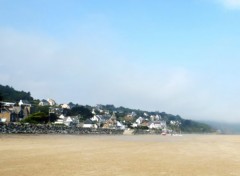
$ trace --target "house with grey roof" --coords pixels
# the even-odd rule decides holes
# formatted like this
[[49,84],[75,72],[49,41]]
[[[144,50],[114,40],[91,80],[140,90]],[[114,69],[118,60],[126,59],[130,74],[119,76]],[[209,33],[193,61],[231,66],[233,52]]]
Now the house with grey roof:
[[44,99],[43,99],[39,102],[39,106],[49,106],[50,105],[48,101]]
[[27,106],[31,107],[31,105],[29,101],[25,100],[20,100],[18,104],[20,105],[18,106]]

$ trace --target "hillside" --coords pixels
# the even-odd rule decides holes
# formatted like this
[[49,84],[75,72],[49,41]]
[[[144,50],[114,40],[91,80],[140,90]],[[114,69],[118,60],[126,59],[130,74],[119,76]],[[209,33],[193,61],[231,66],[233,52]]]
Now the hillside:
[[207,124],[215,128],[215,130],[216,128],[218,132],[222,134],[240,134],[240,123],[231,123],[221,122],[207,121],[203,121],[203,123]]
[[[98,106],[100,106],[102,110],[107,111],[109,111],[109,114],[115,114],[118,121],[124,121],[126,117],[130,114],[133,114],[133,118],[129,121],[134,122],[139,117],[143,117],[149,120],[151,116],[155,116],[157,115],[159,116],[166,122],[169,126],[171,121],[176,121],[180,122],[180,129],[182,132],[191,133],[210,133],[214,131],[214,129],[210,126],[204,123],[197,122],[192,120],[188,120],[184,119],[178,115],[174,115],[156,111],[154,112],[145,111],[137,109],[126,108],[121,106],[122,107],[115,107],[114,105],[97,105],[97,107],[87,106],[85,107],[90,110],[94,109],[98,109]],[[31,96],[30,92],[18,91],[13,88],[9,86],[4,86],[0,85],[0,101],[7,101],[16,102],[22,99],[23,100],[27,100],[30,102],[37,104],[33,97]],[[35,106],[35,108],[37,107],[39,106]],[[46,107],[42,107],[40,108],[44,108]]]
[[[135,121],[138,116],[149,118],[152,115],[160,115],[162,119],[166,121],[168,126],[170,123],[172,121],[177,121],[181,123],[180,128],[180,130],[184,133],[211,133],[215,131],[216,130],[209,125],[205,123],[197,122],[196,121],[183,119],[181,116],[177,115],[168,114],[164,112],[157,112],[159,111],[152,112],[134,109],[127,108],[123,107],[116,107],[113,105],[100,105],[103,110],[108,110],[111,114],[111,112],[115,112],[117,117],[120,119],[118,120],[123,120],[122,117],[123,117],[130,113],[134,113],[136,116],[135,120],[134,118]],[[147,113],[147,117],[146,115]]]
[[7,101],[16,102],[22,99],[23,100],[33,101],[33,97],[31,96],[30,92],[18,91],[11,87],[7,85],[7,86],[0,85],[0,101]]

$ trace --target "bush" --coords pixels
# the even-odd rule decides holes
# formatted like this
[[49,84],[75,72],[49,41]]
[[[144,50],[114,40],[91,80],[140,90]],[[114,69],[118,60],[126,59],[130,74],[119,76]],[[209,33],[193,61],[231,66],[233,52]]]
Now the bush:
[[42,123],[40,124],[44,123],[47,123],[49,119],[49,118],[45,113],[41,112],[37,112],[37,113],[32,114],[26,118],[21,121],[24,123],[28,123],[37,124]]

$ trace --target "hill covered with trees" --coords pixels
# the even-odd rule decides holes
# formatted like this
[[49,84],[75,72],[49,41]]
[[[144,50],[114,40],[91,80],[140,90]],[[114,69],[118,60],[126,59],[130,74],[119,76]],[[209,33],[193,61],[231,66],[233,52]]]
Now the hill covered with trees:
[[[89,106],[90,105],[83,106],[78,105],[73,108],[69,110],[63,108],[63,113],[68,116],[73,116],[80,115],[84,119],[90,118],[93,116],[92,111],[95,111],[95,114],[101,114],[100,110],[104,112],[104,113],[108,112],[108,114],[115,115],[117,120],[121,122],[125,122],[125,124],[131,124],[135,122],[137,118],[142,117],[150,120],[152,116],[160,116],[162,120],[166,121],[167,125],[170,126],[172,121],[180,123],[179,128],[182,132],[191,133],[210,133],[215,130],[209,125],[191,120],[187,120],[182,118],[181,116],[177,115],[168,114],[164,112],[157,112],[159,111],[152,112],[136,109],[126,108],[121,106],[116,108],[114,105],[105,105]],[[41,121],[46,122],[46,117],[49,111],[49,106],[38,106],[39,100],[35,100],[31,95],[30,92],[18,91],[13,88],[9,86],[4,86],[0,85],[0,101],[7,101],[16,102],[20,100],[27,100],[33,104],[32,111],[33,115],[25,119],[26,122],[38,122],[39,119],[44,119]],[[54,116],[53,118],[48,117],[55,120],[58,118]]]
[[20,91],[16,90],[13,88],[7,85],[6,86],[0,85],[0,101],[7,101],[16,102],[20,100],[28,100],[29,102],[33,101],[33,97],[31,96],[30,92]]
[[[150,116],[154,116],[158,115],[161,116],[162,120],[166,121],[167,125],[169,126],[171,125],[171,121],[176,121],[180,123],[179,127],[182,132],[189,133],[211,133],[215,131],[217,131],[209,125],[204,123],[186,119],[183,119],[181,116],[177,115],[168,114],[164,112],[155,111],[153,112],[145,111],[137,109],[133,109],[122,107],[116,107],[113,105],[101,105],[101,108],[105,110],[108,110],[111,114],[111,112],[115,112],[115,114],[118,120],[122,121],[125,120],[129,120],[130,122],[134,122],[139,116],[149,118]],[[129,113],[134,113],[135,118],[127,119],[126,118]]]

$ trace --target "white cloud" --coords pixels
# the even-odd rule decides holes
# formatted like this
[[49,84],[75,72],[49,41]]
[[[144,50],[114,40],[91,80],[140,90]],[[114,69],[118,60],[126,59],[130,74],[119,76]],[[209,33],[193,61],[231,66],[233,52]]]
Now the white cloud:
[[217,2],[221,4],[225,7],[229,9],[240,9],[240,0],[217,0]]

